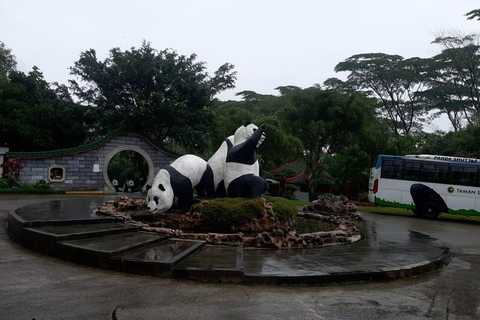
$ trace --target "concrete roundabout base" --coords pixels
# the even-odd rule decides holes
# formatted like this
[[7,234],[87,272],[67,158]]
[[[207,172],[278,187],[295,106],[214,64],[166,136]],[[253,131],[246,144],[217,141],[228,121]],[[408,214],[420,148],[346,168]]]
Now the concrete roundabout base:
[[392,280],[416,276],[442,268],[451,261],[450,250],[435,239],[423,234],[394,226],[390,227],[367,221],[359,222],[363,239],[347,245],[327,246],[293,249],[260,249],[226,246],[211,246],[202,241],[178,239],[142,232],[138,228],[124,225],[113,218],[99,216],[94,212],[103,202],[97,198],[57,200],[25,206],[9,212],[8,226],[11,236],[27,247],[74,262],[101,268],[133,273],[192,280],[258,284],[295,285],[303,286]]

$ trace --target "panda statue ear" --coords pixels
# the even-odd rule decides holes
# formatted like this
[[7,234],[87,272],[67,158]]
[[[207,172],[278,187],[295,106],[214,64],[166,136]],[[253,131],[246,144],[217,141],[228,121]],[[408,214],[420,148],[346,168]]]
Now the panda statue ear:
[[146,189],[147,191],[151,189],[151,185],[146,185]]
[[244,127],[246,127],[251,124],[251,121],[246,121],[244,125]]

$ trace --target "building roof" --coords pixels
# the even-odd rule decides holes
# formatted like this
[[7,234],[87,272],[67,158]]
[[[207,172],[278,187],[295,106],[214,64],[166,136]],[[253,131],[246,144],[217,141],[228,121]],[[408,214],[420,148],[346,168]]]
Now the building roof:
[[[284,169],[290,169],[295,172],[295,175],[290,177],[283,177],[284,181],[289,183],[298,184],[308,184],[311,177],[311,172],[308,170],[306,162],[301,158],[277,168],[269,170],[270,173],[274,174]],[[324,172],[322,174],[326,180],[334,180],[328,173]]]
[[298,159],[294,161],[277,168],[269,170],[270,173],[274,174],[277,172],[279,172],[284,169],[289,169],[295,172],[295,175],[291,177],[283,177],[284,181],[287,182],[295,184],[308,184],[308,180],[309,176],[305,172],[307,168],[305,161],[301,159]]

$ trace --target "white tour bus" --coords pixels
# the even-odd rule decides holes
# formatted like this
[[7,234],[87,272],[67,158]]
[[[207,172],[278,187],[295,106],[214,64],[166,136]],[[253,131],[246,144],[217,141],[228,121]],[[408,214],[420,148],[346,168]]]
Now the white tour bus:
[[466,215],[480,215],[480,159],[475,159],[433,155],[411,155],[403,156],[379,155],[375,167],[371,168],[369,186],[369,201],[381,205],[398,207],[410,209],[419,216],[427,218],[435,218],[443,212]]

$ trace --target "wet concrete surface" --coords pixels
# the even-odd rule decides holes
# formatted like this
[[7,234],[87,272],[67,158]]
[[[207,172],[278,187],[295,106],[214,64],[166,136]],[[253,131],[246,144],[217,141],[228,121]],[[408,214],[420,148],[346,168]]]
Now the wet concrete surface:
[[29,228],[32,230],[43,233],[50,234],[54,236],[58,236],[65,235],[81,233],[92,232],[100,230],[125,229],[129,229],[122,223],[100,223],[96,224],[78,224],[74,225],[52,226],[44,226]]
[[[139,232],[135,229],[120,234],[117,230],[105,230],[105,223],[101,224],[96,223],[96,209],[103,203],[98,199],[80,199],[56,200],[36,205],[26,205],[10,213],[9,223],[11,235],[27,246],[66,259],[93,266],[144,274],[204,281],[216,281],[242,283],[303,285],[385,280],[409,277],[432,271],[442,267],[450,261],[450,254],[448,249],[429,236],[402,228],[391,228],[368,221],[359,221],[358,225],[361,230],[363,240],[351,244],[318,246],[306,248],[284,248],[280,249],[215,246],[202,245],[192,248],[178,240],[169,244],[158,244],[162,240],[158,235]],[[72,221],[98,225],[97,233],[90,231],[84,234],[76,232],[73,239],[45,237],[41,228],[31,228],[32,221],[39,221],[43,224],[54,223],[51,228],[58,228],[60,233],[71,228],[64,224]],[[147,247],[147,252],[167,255],[162,263],[162,258],[150,259],[149,255],[139,258],[144,251],[142,247]],[[176,248],[177,251],[184,246],[184,252],[177,252],[178,259],[170,259],[171,252],[163,249]],[[121,253],[123,257],[115,257]]]
[[314,275],[320,272],[328,274],[345,272],[349,273],[370,272],[380,270],[393,270],[400,267],[416,264],[420,262],[438,259],[444,249],[438,244],[436,240],[426,235],[410,231],[406,229],[381,227],[372,221],[366,221],[362,223],[362,240],[352,244],[318,248],[275,250],[260,250],[248,249],[244,250],[244,263],[245,273],[250,274],[273,275],[293,275],[297,276]]
[[194,241],[188,241],[168,240],[159,244],[140,249],[133,252],[125,253],[118,257],[118,259],[132,260],[141,261],[150,261],[155,262],[168,263],[171,261],[176,261],[176,258],[184,252],[202,243]]
[[[417,236],[416,232],[425,234],[450,247],[453,253],[453,260],[445,269],[429,274],[410,279],[383,283],[371,283],[340,286],[296,287],[261,286],[204,283],[134,275],[87,267],[70,263],[26,249],[11,240],[2,227],[0,231],[0,319],[205,319],[410,319],[480,319],[480,225],[447,221],[428,221],[415,218],[365,214],[366,220],[393,230],[399,227],[412,231],[413,237]],[[68,196],[0,196],[0,217],[6,219],[7,211],[29,203],[36,203]]]
[[83,197],[76,199],[67,199],[47,201],[33,206],[26,205],[16,210],[15,213],[25,221],[63,220],[67,219],[69,220],[92,219],[102,219],[103,217],[96,214],[96,210],[103,202],[102,198],[91,198]]

